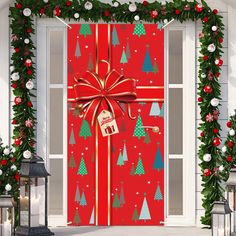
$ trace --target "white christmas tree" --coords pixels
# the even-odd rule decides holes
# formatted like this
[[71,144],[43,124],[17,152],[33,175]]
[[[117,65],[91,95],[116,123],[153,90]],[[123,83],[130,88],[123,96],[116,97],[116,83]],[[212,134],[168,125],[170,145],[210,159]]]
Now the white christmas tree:
[[89,223],[90,225],[94,224],[94,207],[93,207],[90,219]]
[[146,194],[145,192],[144,194],[144,198],[140,214],[139,219],[140,220],[144,220],[145,223],[147,221],[145,220],[150,220],[151,218],[149,208],[147,203]]
[[126,146],[126,142],[124,142],[123,153],[123,161],[128,161],[127,150]]

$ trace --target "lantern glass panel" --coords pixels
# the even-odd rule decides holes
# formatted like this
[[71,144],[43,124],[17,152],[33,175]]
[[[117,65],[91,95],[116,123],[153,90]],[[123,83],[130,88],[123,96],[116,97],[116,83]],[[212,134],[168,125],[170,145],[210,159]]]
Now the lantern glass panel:
[[20,225],[23,226],[29,226],[29,193],[30,189],[29,182],[30,181],[29,178],[21,177],[20,182]]
[[230,214],[226,214],[228,215],[225,215],[225,236],[230,236],[231,234],[231,230],[230,223],[231,219]]
[[45,185],[45,179],[43,178],[31,178],[31,222],[31,227],[34,227],[45,226],[45,190],[46,192]]
[[0,236],[12,236],[13,234],[13,229],[14,221],[13,223],[14,215],[13,208],[0,208]]

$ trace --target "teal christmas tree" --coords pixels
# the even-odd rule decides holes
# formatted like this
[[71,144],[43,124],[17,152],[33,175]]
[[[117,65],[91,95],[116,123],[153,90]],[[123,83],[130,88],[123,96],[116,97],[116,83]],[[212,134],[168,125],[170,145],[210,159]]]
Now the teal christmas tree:
[[72,126],[70,136],[69,144],[73,145],[77,143],[75,141],[74,130]]
[[160,108],[158,102],[153,102],[151,106],[150,114],[148,115],[156,117],[160,115]]
[[76,208],[76,212],[73,220],[76,225],[79,225],[81,222],[80,216],[79,215],[78,208]]
[[135,206],[134,211],[132,217],[132,221],[136,221],[135,222],[139,220],[139,216],[138,211],[136,205]]
[[163,118],[164,118],[164,104],[163,102],[162,107],[160,113],[160,115],[159,116]]
[[163,200],[163,198],[160,187],[159,182],[154,196],[154,200],[161,201],[159,200]]
[[128,62],[127,57],[125,51],[125,49],[123,49],[122,54],[120,61],[120,63],[124,64]]
[[129,42],[129,38],[127,38],[126,52],[126,56],[128,60],[131,58],[131,55]]
[[136,24],[134,30],[133,35],[138,35],[139,38],[141,35],[146,35],[146,31],[145,30],[144,25],[139,23],[140,24]]
[[117,32],[115,25],[114,26],[112,32],[112,45],[115,46],[120,44]]
[[147,73],[150,72],[154,72],[152,65],[152,64],[149,52],[149,45],[146,45],[146,52],[143,65],[142,67],[142,71]]
[[80,163],[80,165],[78,171],[78,175],[82,175],[83,176],[88,174],[84,159],[84,157],[82,157]]
[[143,175],[145,174],[145,172],[144,167],[142,161],[141,155],[139,155],[138,163],[134,174],[136,175],[140,175],[138,176]]
[[126,141],[124,141],[123,153],[122,157],[123,155],[123,161],[128,161],[128,158],[126,145]]
[[117,192],[116,192],[114,197],[112,207],[115,208],[120,208],[120,202],[119,197]]
[[88,122],[84,119],[83,119],[79,134],[80,137],[84,137],[84,139],[85,141],[87,137],[91,137],[92,136]]
[[87,35],[91,35],[92,34],[91,29],[89,24],[81,24],[81,25],[80,29],[79,34],[84,36],[85,38]]
[[158,143],[158,147],[156,153],[154,162],[153,167],[153,168],[158,170],[159,171],[164,168],[164,164],[162,158],[161,152],[159,146],[160,143]]
[[140,115],[139,113],[135,128],[133,135],[134,137],[138,137],[139,140],[140,138],[141,137],[145,137],[146,134],[143,126],[142,119]]
[[80,193],[78,183],[77,183],[75,197],[75,202],[78,203],[80,202]]
[[140,220],[144,220],[145,223],[147,221],[145,220],[150,220],[151,218],[149,209],[146,197],[146,193],[144,193],[144,198],[140,214],[139,219]]
[[80,201],[80,206],[84,206],[82,207],[87,206],[87,203],[84,191],[83,190]]
[[77,39],[76,43],[75,56],[77,59],[81,56],[81,52],[79,42]]
[[124,164],[122,153],[121,151],[120,151],[117,161],[117,165],[119,166],[123,166]]
[[89,224],[92,225],[95,223],[94,220],[94,208],[93,206],[92,212],[90,218]]
[[124,191],[123,182],[121,182],[121,186],[120,195],[120,205],[124,205],[125,203],[125,198]]

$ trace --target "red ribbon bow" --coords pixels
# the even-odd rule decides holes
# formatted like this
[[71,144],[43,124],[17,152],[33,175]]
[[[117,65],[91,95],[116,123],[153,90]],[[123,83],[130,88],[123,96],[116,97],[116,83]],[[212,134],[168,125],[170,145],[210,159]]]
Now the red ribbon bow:
[[102,66],[101,64],[106,65],[106,72],[104,75],[99,71],[98,74],[94,72],[90,71],[86,71],[86,76],[83,78],[75,79],[76,83],[74,86],[76,97],[75,101],[79,103],[81,110],[85,112],[83,117],[87,120],[91,121],[93,126],[95,119],[103,109],[110,110],[114,117],[118,117],[124,114],[119,102],[127,103],[135,100],[137,96],[136,93],[136,83],[135,79],[126,78],[115,70],[116,69],[109,70],[109,63],[105,61],[99,61],[99,70]]

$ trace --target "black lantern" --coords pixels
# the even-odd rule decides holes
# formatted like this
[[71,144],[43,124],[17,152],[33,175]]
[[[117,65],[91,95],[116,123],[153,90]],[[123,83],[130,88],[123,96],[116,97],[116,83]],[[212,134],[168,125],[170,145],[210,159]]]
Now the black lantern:
[[55,235],[48,229],[47,210],[47,189],[48,177],[49,175],[45,167],[43,159],[40,157],[35,157],[23,160],[21,165],[20,176],[20,187],[19,210],[19,225],[16,229],[16,235],[31,235],[38,236]]
[[225,200],[221,200],[223,201],[218,201],[214,202],[214,203],[212,211],[212,236],[230,236],[231,234],[231,212],[232,212],[227,201]]
[[13,236],[14,234],[14,227],[15,229],[14,222],[14,217],[15,219],[14,210],[14,205],[12,197],[8,195],[4,195],[0,196],[0,236]]

